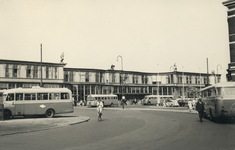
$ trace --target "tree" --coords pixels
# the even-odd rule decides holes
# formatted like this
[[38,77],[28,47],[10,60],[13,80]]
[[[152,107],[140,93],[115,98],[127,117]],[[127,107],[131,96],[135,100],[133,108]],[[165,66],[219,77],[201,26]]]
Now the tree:
[[200,89],[196,88],[197,87],[190,86],[189,88],[188,86],[188,91],[189,95],[191,98],[195,98],[196,95],[200,93]]

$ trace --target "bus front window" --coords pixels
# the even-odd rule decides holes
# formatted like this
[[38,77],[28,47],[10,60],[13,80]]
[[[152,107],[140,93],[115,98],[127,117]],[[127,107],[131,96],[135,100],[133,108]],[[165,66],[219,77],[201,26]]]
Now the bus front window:
[[232,88],[225,87],[224,90],[224,95],[235,95],[235,88],[230,87]]
[[216,95],[218,96],[222,96],[222,88],[216,88]]
[[9,95],[5,95],[6,97],[6,101],[14,101],[14,94],[12,93],[7,94]]

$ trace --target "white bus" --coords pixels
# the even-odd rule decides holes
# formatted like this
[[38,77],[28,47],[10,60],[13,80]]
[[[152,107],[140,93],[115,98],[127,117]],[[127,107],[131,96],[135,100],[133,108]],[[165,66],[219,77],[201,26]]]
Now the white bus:
[[97,106],[98,99],[99,100],[101,100],[102,101],[104,106],[107,106],[114,107],[114,105],[118,105],[118,99],[117,95],[91,95],[87,96],[87,105],[90,106]]
[[4,90],[3,94],[4,114],[4,118],[8,120],[12,115],[12,117],[17,116],[44,115],[47,117],[52,117],[56,114],[65,113],[73,113],[74,111],[72,99],[72,94],[70,90],[66,88],[46,88],[35,87],[31,88],[21,88]]
[[159,105],[163,105],[163,103],[165,103],[169,100],[171,100],[175,97],[172,95],[146,95],[143,100],[142,103],[142,104],[147,105],[157,105],[155,106]]
[[205,110],[204,117],[208,117],[209,118],[213,121],[221,121],[221,119],[228,119],[235,118],[235,82],[226,82],[224,83],[218,83],[214,85],[206,87],[201,90],[202,101],[204,102]]

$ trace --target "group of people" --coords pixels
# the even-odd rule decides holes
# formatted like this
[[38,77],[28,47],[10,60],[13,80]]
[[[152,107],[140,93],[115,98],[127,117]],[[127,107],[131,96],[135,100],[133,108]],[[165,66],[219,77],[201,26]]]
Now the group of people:
[[72,98],[74,106],[75,107],[79,105],[82,105],[80,106],[85,105],[85,102],[81,100],[80,101],[75,98],[74,99],[74,95]]

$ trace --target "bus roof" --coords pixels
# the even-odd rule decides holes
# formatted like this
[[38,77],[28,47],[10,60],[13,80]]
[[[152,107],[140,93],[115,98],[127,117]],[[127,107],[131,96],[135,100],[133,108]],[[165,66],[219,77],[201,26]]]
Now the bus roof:
[[26,92],[31,93],[46,92],[71,92],[69,89],[65,88],[43,88],[39,87],[41,88],[19,88],[4,90],[4,93],[28,93]]
[[110,95],[106,95],[102,94],[104,95],[100,94],[91,94],[93,95],[89,95],[87,96],[96,97],[116,97],[118,95],[108,94]]
[[175,97],[172,95],[147,95],[144,97]]
[[202,89],[200,90],[202,91],[215,87],[215,88],[220,87],[235,87],[235,82],[222,82],[220,83],[214,84],[209,86]]

